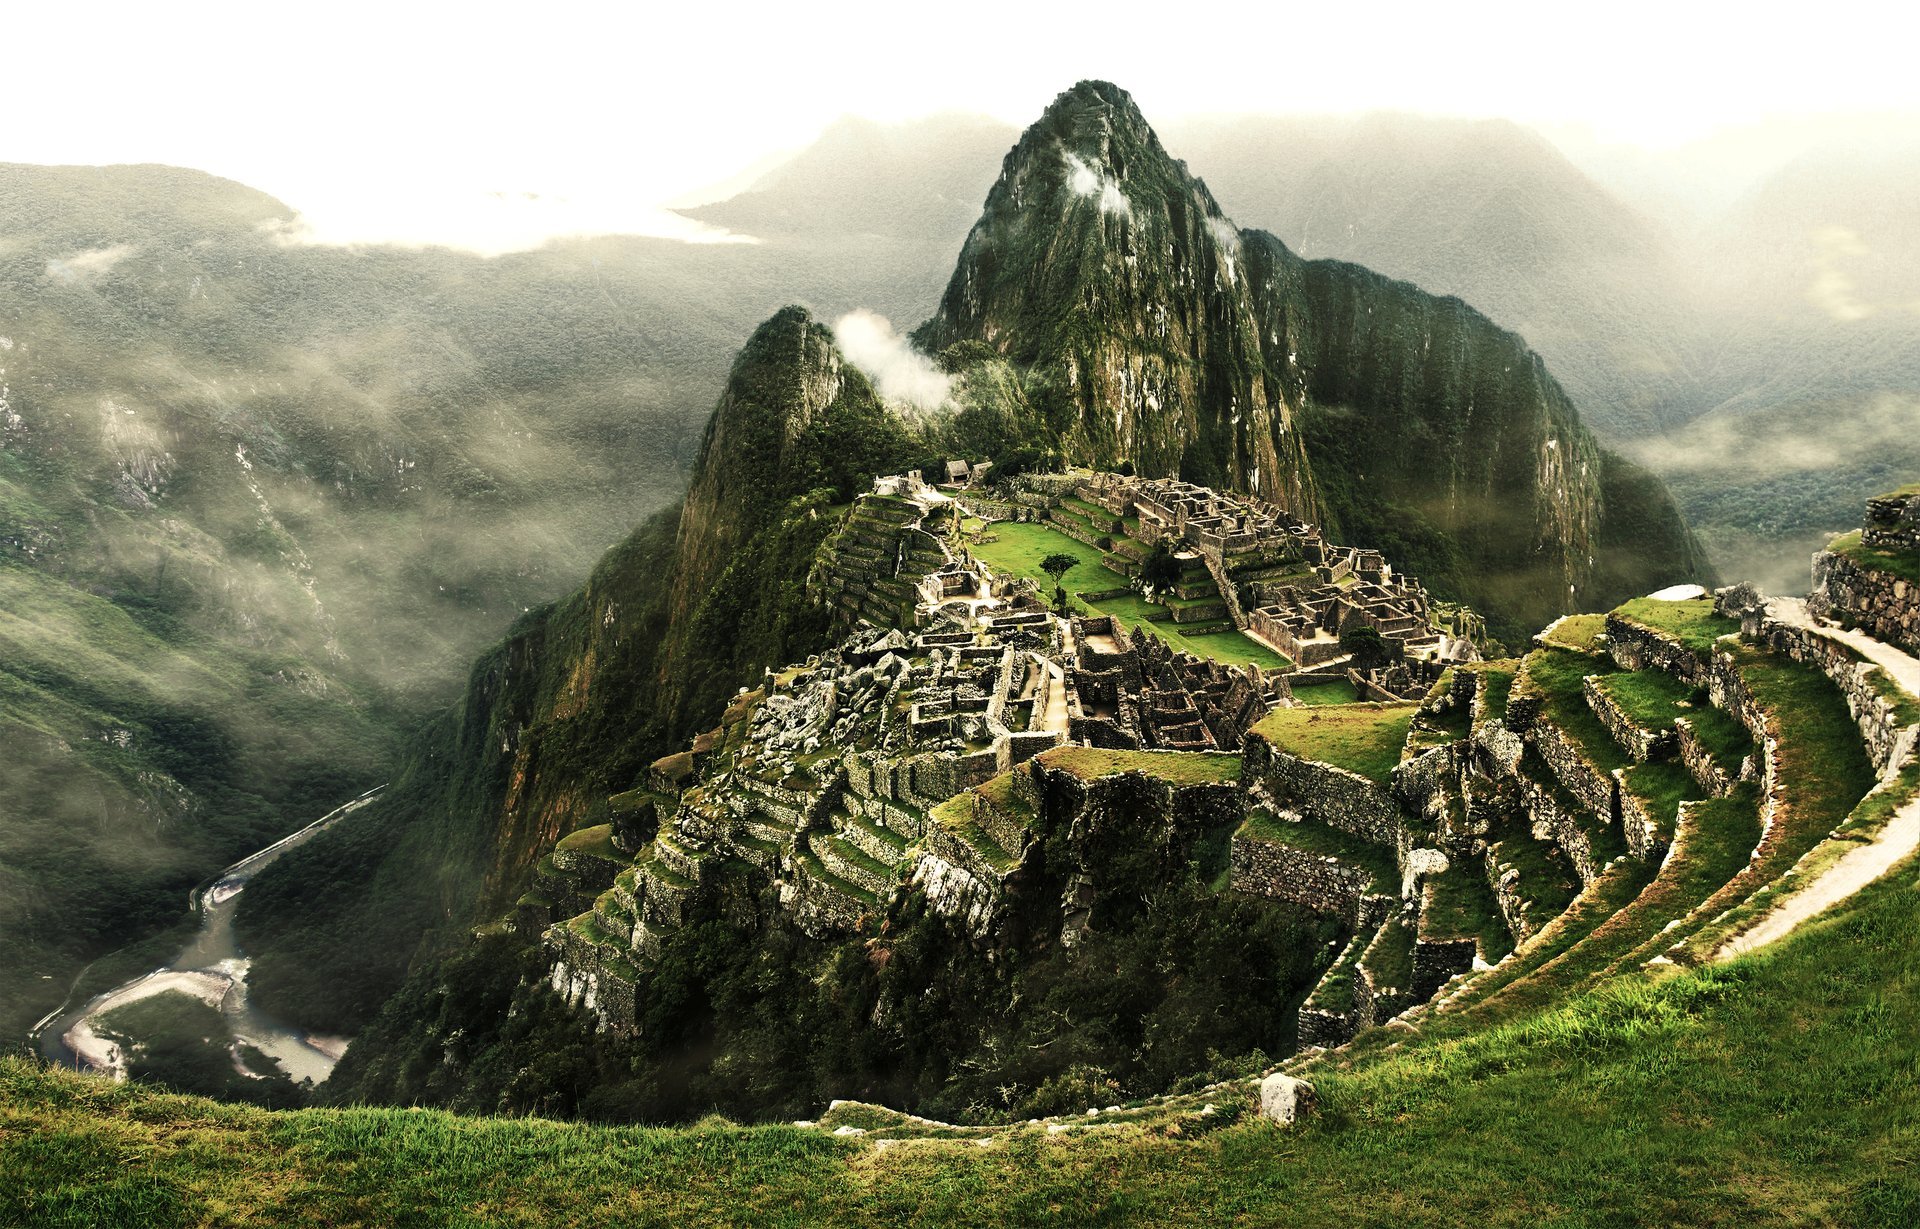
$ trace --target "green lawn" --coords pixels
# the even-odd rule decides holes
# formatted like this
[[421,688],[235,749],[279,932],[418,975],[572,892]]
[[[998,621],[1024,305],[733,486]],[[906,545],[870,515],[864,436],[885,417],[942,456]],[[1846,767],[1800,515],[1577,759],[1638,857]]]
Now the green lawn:
[[1253,727],[1251,734],[1262,737],[1276,747],[1307,759],[1342,767],[1385,785],[1398,762],[1417,703],[1392,704],[1367,703],[1342,706],[1322,706],[1274,710]]
[[1542,633],[1541,639],[1549,644],[1582,652],[1591,653],[1599,651],[1597,641],[1605,626],[1605,616],[1598,614],[1571,615],[1562,620],[1549,631]]
[[1666,633],[1701,655],[1706,654],[1720,637],[1740,631],[1739,622],[1714,613],[1711,597],[1674,601],[1641,598],[1630,601],[1616,608],[1614,613],[1632,622]]
[[1309,685],[1296,684],[1293,690],[1294,698],[1309,706],[1351,704],[1359,699],[1358,691],[1349,679],[1342,677],[1328,683]]
[[1241,773],[1241,757],[1236,754],[1216,752],[1148,751],[1112,750],[1068,745],[1047,751],[1035,758],[1048,767],[1065,771],[1087,780],[1118,773],[1138,772],[1179,784],[1192,784],[1239,781]]
[[1075,608],[1083,612],[1112,615],[1131,630],[1144,629],[1178,650],[1234,665],[1256,664],[1267,670],[1286,670],[1292,665],[1285,657],[1236,630],[1192,637],[1181,635],[1171,623],[1150,622],[1149,614],[1166,614],[1166,607],[1152,606],[1136,595],[1090,602],[1077,595],[1127,588],[1128,579],[1101,563],[1102,553],[1048,526],[1035,523],[997,522],[989,530],[998,540],[969,546],[971,553],[995,571],[1032,579],[1050,596],[1055,582],[1038,566],[1046,556],[1058,553],[1070,554],[1081,562],[1063,578]]

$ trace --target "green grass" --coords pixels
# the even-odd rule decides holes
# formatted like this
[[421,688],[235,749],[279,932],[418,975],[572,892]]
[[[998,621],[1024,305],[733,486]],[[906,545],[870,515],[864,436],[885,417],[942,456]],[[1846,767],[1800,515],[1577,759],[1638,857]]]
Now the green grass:
[[1657,731],[1669,728],[1677,716],[1693,717],[1700,709],[1709,707],[1704,695],[1663,671],[1647,670],[1609,675],[1601,680],[1599,687],[1613,699],[1634,723],[1644,729]]
[[1506,714],[1508,701],[1517,673],[1513,663],[1508,663],[1507,668],[1483,667],[1480,671],[1483,682],[1487,718],[1493,720],[1503,720]]
[[1594,653],[1598,651],[1597,639],[1605,630],[1605,616],[1600,614],[1571,615],[1562,620],[1548,632],[1542,634],[1541,639],[1548,644],[1581,652]]
[[976,850],[993,869],[1003,874],[1013,868],[1016,863],[1015,857],[999,846],[977,821],[975,812],[979,799],[969,790],[939,804],[928,812],[929,821],[940,826]]
[[1385,785],[1399,760],[1417,703],[1391,704],[1367,703],[1334,707],[1326,706],[1275,710],[1255,725],[1250,733],[1264,738],[1277,748],[1304,758],[1341,767]]
[[1576,895],[1573,872],[1552,841],[1535,839],[1524,823],[1514,823],[1508,831],[1489,833],[1489,843],[1497,847],[1495,865],[1512,868],[1519,872],[1518,895],[1533,906],[1532,912],[1554,916],[1566,910]]
[[1466,1038],[1399,1033],[1400,1046],[1357,1055],[1350,1069],[1310,1063],[1322,1111],[1304,1127],[1286,1132],[1250,1118],[1199,1135],[1131,1125],[1048,1137],[1040,1128],[1005,1133],[989,1146],[931,1141],[888,1148],[789,1126],[606,1127],[392,1109],[258,1111],[44,1070],[17,1058],[0,1062],[0,1201],[22,1225],[358,1224],[629,1224],[898,1225],[1322,1224],[1351,1218],[1354,1207],[1389,1209],[1397,1226],[1582,1226],[1740,1224],[1910,1225],[1920,1210],[1920,1179],[1910,1163],[1920,1118],[1920,1033],[1905,1025],[1920,1008],[1920,899],[1913,861],[1790,940],[1730,965],[1667,977],[1629,976]]
[[1865,569],[1883,572],[1911,582],[1920,583],[1920,559],[1908,554],[1891,552],[1865,546],[1861,530],[1855,530],[1829,541],[1826,548],[1829,552],[1842,555]]
[[1384,923],[1375,941],[1363,956],[1362,962],[1376,990],[1410,989],[1412,983],[1413,951],[1416,936],[1414,930],[1398,915]]
[[1354,1004],[1354,969],[1375,932],[1362,931],[1351,938],[1335,963],[1317,984],[1308,1001],[1308,1006],[1339,1014],[1350,1012]]
[[602,824],[578,830],[561,839],[554,848],[556,849],[622,863],[630,862],[630,857],[616,848],[612,842],[611,824]]
[[1048,526],[1036,523],[1000,522],[991,527],[998,540],[969,546],[971,553],[997,572],[1030,578],[1050,597],[1055,583],[1038,567],[1042,559],[1057,552],[1072,555],[1081,562],[1063,580],[1075,609],[1085,613],[1112,615],[1131,630],[1144,630],[1179,650],[1233,665],[1258,665],[1267,670],[1286,670],[1291,664],[1284,656],[1237,631],[1225,631],[1188,638],[1162,622],[1168,614],[1167,607],[1148,604],[1137,595],[1089,601],[1077,595],[1128,589],[1128,579],[1101,563],[1102,552]]
[[1693,729],[1696,740],[1720,769],[1730,775],[1737,775],[1741,762],[1755,750],[1751,735],[1740,721],[1724,710],[1710,706],[1701,706],[1686,715]]
[[1712,599],[1704,597],[1679,601],[1667,601],[1648,598],[1635,599],[1617,607],[1614,613],[1628,620],[1667,634],[1698,654],[1705,655],[1719,638],[1740,631],[1739,622],[1714,612]]
[[1421,918],[1421,936],[1431,939],[1475,938],[1481,955],[1490,962],[1498,960],[1512,950],[1513,942],[1482,866],[1476,860],[1457,862],[1446,871],[1427,880],[1427,895]]
[[1035,758],[1049,768],[1070,772],[1085,780],[1126,772],[1138,772],[1177,784],[1230,783],[1240,780],[1242,763],[1238,754],[1210,752],[1146,751],[1112,750],[1075,746],[1053,748]]
[[1251,813],[1236,835],[1258,839],[1316,854],[1332,856],[1372,875],[1371,891],[1378,893],[1397,893],[1400,875],[1394,849],[1390,847],[1363,840],[1315,820],[1285,821],[1264,812]]
[[1670,838],[1673,832],[1677,809],[1682,801],[1700,797],[1699,785],[1684,767],[1674,760],[1631,765],[1622,772],[1623,787],[1642,803],[1661,835]]
[[1294,698],[1307,705],[1341,705],[1355,703],[1359,698],[1358,690],[1349,679],[1342,677],[1330,682],[1321,684],[1305,685],[1296,684],[1293,689]]
[[1566,650],[1548,649],[1532,653],[1523,662],[1522,677],[1532,692],[1542,697],[1542,716],[1568,736],[1603,774],[1632,762],[1588,705],[1582,684],[1586,675],[1611,673],[1612,667],[1604,661]]

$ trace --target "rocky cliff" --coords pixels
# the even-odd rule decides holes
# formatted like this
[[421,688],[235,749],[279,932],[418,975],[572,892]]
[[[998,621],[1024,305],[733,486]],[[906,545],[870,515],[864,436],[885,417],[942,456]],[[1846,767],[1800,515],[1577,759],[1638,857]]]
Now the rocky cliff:
[[[1487,609],[1504,630],[1534,626],[1579,605],[1605,604],[1679,580],[1708,577],[1706,561],[1656,482],[1606,482],[1624,463],[1607,460],[1567,396],[1526,343],[1465,304],[1339,261],[1304,261],[1269,234],[1235,228],[1206,187],[1166,152],[1127,93],[1104,82],[1083,82],[1060,96],[1008,155],[936,313],[915,335],[926,346],[983,345],[1024,372],[1024,395],[1070,462],[1116,465],[1261,495],[1397,558],[1453,596]],[[1635,560],[1597,560],[1616,520],[1658,530]]]

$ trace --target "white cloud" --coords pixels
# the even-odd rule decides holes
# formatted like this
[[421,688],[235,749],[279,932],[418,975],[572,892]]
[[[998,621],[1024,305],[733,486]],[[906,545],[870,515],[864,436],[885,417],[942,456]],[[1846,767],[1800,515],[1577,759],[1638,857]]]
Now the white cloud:
[[69,283],[94,281],[137,250],[133,245],[120,244],[107,247],[84,250],[64,258],[50,258],[46,264],[46,275],[57,280]]
[[832,325],[836,340],[848,359],[871,379],[883,398],[925,411],[939,409],[948,402],[953,378],[940,370],[927,356],[912,348],[906,338],[896,334],[887,318],[863,308],[839,317]]
[[1085,198],[1097,198],[1102,212],[1125,217],[1131,217],[1131,205],[1117,181],[1106,178],[1102,171],[1091,166],[1071,151],[1062,150],[1068,173],[1068,185],[1075,194]]

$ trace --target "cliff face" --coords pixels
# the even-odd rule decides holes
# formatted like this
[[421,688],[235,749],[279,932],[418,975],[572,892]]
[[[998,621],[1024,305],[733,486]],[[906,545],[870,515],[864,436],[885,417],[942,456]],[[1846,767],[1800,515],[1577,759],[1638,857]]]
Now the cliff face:
[[[1268,233],[1236,229],[1201,182],[1167,153],[1124,90],[1089,81],[1063,93],[1009,154],[937,311],[915,336],[930,348],[982,342],[1024,372],[1024,395],[1070,462],[1119,465],[1261,495],[1392,556],[1451,596],[1480,606],[1511,636],[1575,608],[1595,608],[1680,579],[1709,578],[1703,557],[1658,483],[1622,477],[1617,458],[1606,463],[1570,400],[1525,343],[1467,305],[1338,261],[1303,261]],[[1611,521],[1657,530],[1635,558],[1607,548],[1623,536]]]
[[656,517],[605,556],[580,592],[522,618],[504,642],[477,662],[462,700],[418,736],[394,785],[348,834],[329,834],[263,876],[249,892],[239,921],[256,959],[261,1000],[293,1017],[338,1028],[356,1028],[397,984],[422,935],[510,901],[555,840],[585,823],[653,757],[685,736],[688,722],[708,718],[739,682],[819,647],[827,621],[802,595],[813,552],[838,519],[826,513],[850,474],[904,464],[910,443],[806,310],[788,307],[765,323],[743,349],[715,410],[684,510]]
[[981,341],[1027,370],[1027,390],[1069,459],[1106,467],[1128,461],[1150,476],[1178,475],[1259,494],[1309,515],[1315,507],[1311,476],[1286,393],[1263,349],[1261,323],[1245,282],[1241,237],[1203,185],[1165,151],[1128,94],[1106,83],[1084,82],[1059,97],[1009,154],[936,312],[915,337],[934,350],[962,341]]

